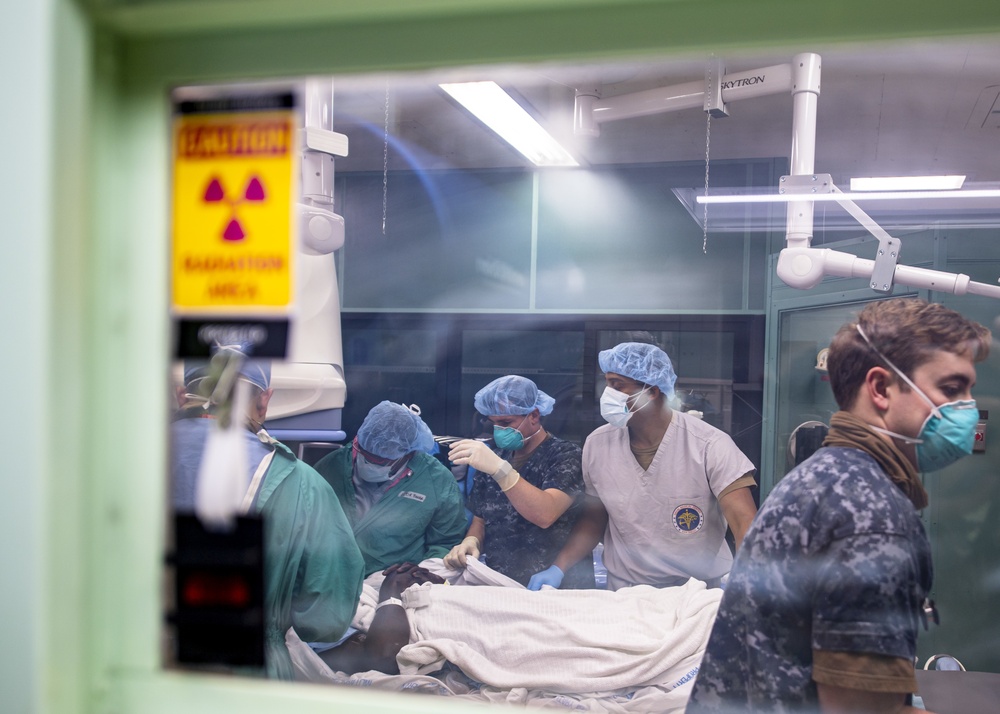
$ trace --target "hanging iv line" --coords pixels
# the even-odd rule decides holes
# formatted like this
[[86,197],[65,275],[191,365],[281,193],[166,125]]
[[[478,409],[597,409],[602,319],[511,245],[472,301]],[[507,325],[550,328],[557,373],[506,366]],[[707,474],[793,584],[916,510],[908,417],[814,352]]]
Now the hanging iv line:
[[[711,121],[711,114],[706,112],[706,133],[705,156],[705,171],[704,194],[707,199],[709,188],[709,168]],[[708,222],[708,203],[703,203],[703,254],[707,256],[707,242],[708,232],[707,228]]]
[[[709,184],[711,121],[713,117],[724,117],[729,115],[722,97],[722,79],[725,75],[725,69],[722,60],[713,55],[707,65],[703,109],[706,115],[705,175],[705,196],[708,197]],[[703,254],[707,255],[708,219],[707,203],[705,203],[703,214]]]
[[382,208],[382,235],[386,236],[387,208],[387,178],[388,156],[388,139],[389,117],[389,90],[388,81],[386,81],[385,93],[384,116],[384,136],[383,169],[383,185]]

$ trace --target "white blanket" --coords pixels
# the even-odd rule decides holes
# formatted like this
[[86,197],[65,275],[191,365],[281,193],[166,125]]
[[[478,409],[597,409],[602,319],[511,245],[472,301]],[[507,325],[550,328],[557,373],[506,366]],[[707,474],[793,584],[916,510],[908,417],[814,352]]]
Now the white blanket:
[[[682,712],[686,704],[722,594],[693,579],[682,587],[658,589],[643,585],[614,592],[596,590],[532,592],[475,561],[465,571],[449,571],[439,559],[421,564],[453,583],[490,583],[482,587],[457,587],[427,584],[409,589],[402,597],[410,624],[410,643],[399,652],[400,676],[369,672],[352,675],[334,672],[290,630],[286,642],[300,680],[409,691],[422,691],[480,701],[499,702],[536,708],[599,712]],[[368,629],[382,576],[378,573],[367,580],[354,624]],[[462,671],[439,671],[447,660]]]
[[700,661],[722,592],[718,590],[707,590],[704,583],[693,579],[681,587],[659,589],[642,585],[613,592],[600,590],[558,590],[534,592],[521,589],[488,587],[458,588],[427,584],[409,589],[403,596],[411,629],[410,642],[396,657],[402,674],[424,674],[436,671],[448,660],[474,679],[502,689],[520,687],[567,693],[608,692],[652,685],[667,686],[684,679]]
[[[449,568],[440,557],[421,562],[420,566],[441,577],[451,585],[495,586],[525,589],[523,585],[472,558],[468,559],[466,568],[457,570]],[[365,632],[369,629],[379,597],[379,590],[384,579],[380,570],[365,578],[359,600],[359,605],[351,624],[355,629]]]

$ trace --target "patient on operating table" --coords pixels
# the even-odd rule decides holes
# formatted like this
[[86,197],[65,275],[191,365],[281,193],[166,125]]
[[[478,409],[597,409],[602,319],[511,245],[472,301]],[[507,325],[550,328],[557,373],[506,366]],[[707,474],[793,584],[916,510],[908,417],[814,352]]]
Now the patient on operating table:
[[627,699],[630,707],[613,711],[682,711],[711,627],[722,591],[693,579],[681,586],[660,588],[643,585],[617,590],[531,590],[471,559],[460,572],[449,568],[438,558],[416,565],[405,563],[388,568],[380,585],[375,575],[367,583],[354,625],[368,633],[355,633],[342,644],[318,653],[289,634],[300,679],[404,690],[425,685],[453,695],[511,702],[525,696],[533,699]]
[[403,591],[415,584],[430,583],[444,584],[445,580],[423,568],[410,563],[391,565],[384,573],[385,578],[379,591],[379,600],[374,617],[367,633],[357,632],[338,646],[320,653],[320,657],[335,671],[353,673],[373,670],[393,674],[399,673],[396,656],[409,639],[409,624],[400,597]]

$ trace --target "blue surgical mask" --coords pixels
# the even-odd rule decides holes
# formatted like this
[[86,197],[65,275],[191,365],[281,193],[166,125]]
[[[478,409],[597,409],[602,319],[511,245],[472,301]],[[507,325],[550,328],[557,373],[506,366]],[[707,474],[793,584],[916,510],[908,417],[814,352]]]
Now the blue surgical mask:
[[514,427],[502,427],[494,425],[493,430],[493,439],[499,449],[506,450],[517,450],[523,448],[524,444],[524,439],[522,434]]
[[920,433],[921,442],[916,445],[917,462],[918,468],[923,472],[930,472],[942,469],[964,457],[972,453],[975,440],[975,431],[980,416],[975,400],[961,400],[946,403],[935,408],[924,423]]
[[857,331],[868,344],[932,409],[924,422],[917,437],[909,437],[876,427],[871,428],[916,446],[917,468],[922,472],[928,473],[942,469],[972,453],[979,414],[975,400],[958,400],[936,405],[916,384],[875,348],[859,325]]
[[525,444],[525,439],[519,429],[526,419],[527,414],[518,427],[502,426],[493,425],[493,438],[497,447],[502,450],[511,450],[515,451],[523,448]]

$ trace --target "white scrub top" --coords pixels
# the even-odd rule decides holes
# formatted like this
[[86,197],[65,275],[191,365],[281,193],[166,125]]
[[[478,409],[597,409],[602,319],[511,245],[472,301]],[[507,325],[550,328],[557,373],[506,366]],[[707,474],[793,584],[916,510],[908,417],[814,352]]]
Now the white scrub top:
[[690,576],[707,581],[721,577],[730,570],[732,556],[725,538],[727,527],[717,496],[729,485],[755,468],[727,434],[696,418],[674,410],[670,424],[648,469],[644,471],[630,450],[628,429],[604,425],[593,432],[586,440],[583,451],[583,474],[587,494],[600,499],[610,516],[604,538],[604,562],[609,574],[609,586],[614,589],[632,584],[671,585]]

